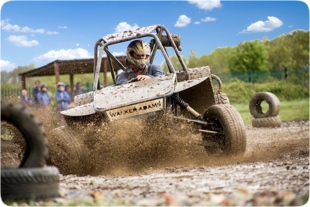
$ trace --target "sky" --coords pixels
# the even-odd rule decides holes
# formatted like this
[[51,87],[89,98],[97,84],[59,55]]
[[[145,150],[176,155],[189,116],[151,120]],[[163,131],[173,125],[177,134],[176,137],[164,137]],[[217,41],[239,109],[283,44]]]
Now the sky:
[[[186,1],[8,1],[1,5],[1,43],[0,66],[1,70],[10,71],[19,66],[34,64],[37,68],[56,60],[92,58],[94,45],[97,40],[106,35],[126,30],[158,24],[164,25],[172,34],[179,34],[181,38],[182,55],[187,58],[192,50],[196,53],[197,58],[205,54],[209,54],[217,48],[224,47],[233,47],[245,41],[260,40],[266,37],[270,40],[280,35],[289,33],[295,30],[309,30],[309,8],[307,4],[301,1],[229,1],[211,0],[205,1],[190,0]],[[126,55],[126,44],[115,47],[111,52],[118,55]],[[156,58],[154,64],[160,64],[164,59]]]

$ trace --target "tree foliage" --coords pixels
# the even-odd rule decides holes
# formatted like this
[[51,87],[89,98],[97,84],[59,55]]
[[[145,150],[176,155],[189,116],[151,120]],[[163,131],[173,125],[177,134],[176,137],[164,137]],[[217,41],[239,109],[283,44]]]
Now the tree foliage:
[[232,74],[239,73],[247,73],[250,71],[267,71],[269,62],[268,61],[268,54],[262,43],[258,41],[253,41],[255,42],[245,42],[244,44],[240,44],[235,50],[234,54],[229,61],[229,64],[230,70]]
[[[281,35],[271,40],[269,40],[266,36],[261,40],[250,41],[242,43],[234,47],[223,47],[215,49],[211,54],[204,54],[198,57],[195,51],[191,50],[189,57],[184,60],[189,68],[205,66],[207,65],[211,67],[212,73],[220,75],[223,74],[231,74],[244,80],[249,81],[254,81],[258,78],[254,74],[263,74],[264,78],[271,74],[280,79],[287,78],[283,74],[286,67],[289,74],[293,74],[302,73],[308,70],[309,66],[309,31],[296,30],[289,33]],[[173,64],[177,66],[176,68],[180,68],[178,60],[174,55],[171,58]],[[299,77],[295,76],[296,81],[301,78]],[[248,78],[252,74],[253,78]]]
[[22,73],[31,70],[35,68],[34,64],[31,64],[27,66],[19,66],[13,70],[11,71],[1,71],[1,84],[9,84],[16,85],[20,84],[20,78],[19,73]]

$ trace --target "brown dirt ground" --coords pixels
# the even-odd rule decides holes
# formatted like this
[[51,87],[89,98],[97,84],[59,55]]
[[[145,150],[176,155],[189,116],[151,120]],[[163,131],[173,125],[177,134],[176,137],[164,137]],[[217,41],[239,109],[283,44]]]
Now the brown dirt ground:
[[[74,130],[66,128],[53,129],[62,125],[63,121],[52,115],[47,113],[34,112],[44,124],[48,135],[50,156],[49,163],[58,167],[62,175],[61,184],[65,196],[88,195],[94,192],[100,192],[113,197],[117,196],[142,198],[159,195],[166,193],[183,194],[189,198],[199,198],[207,192],[232,192],[242,188],[258,191],[263,189],[290,190],[299,194],[309,194],[309,121],[282,123],[281,128],[254,128],[250,126],[246,126],[247,138],[247,152],[242,156],[215,158],[207,154],[202,147],[197,144],[201,135],[195,131],[195,127],[182,123],[172,122],[169,117],[165,117],[156,124],[151,120],[129,120],[96,126],[92,125],[82,126]],[[18,160],[18,153],[9,154],[17,147],[10,145],[6,141],[2,141],[1,150],[2,166],[6,163],[15,164]]]

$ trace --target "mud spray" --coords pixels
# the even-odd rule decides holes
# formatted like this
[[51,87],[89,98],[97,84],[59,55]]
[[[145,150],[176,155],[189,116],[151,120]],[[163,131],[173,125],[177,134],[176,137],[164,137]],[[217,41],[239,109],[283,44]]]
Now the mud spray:
[[148,119],[129,119],[117,121],[111,123],[91,124],[81,125],[72,129],[64,127],[65,123],[61,116],[57,116],[54,112],[44,109],[37,109],[32,111],[37,118],[43,122],[49,143],[49,164],[57,166],[62,174],[89,175],[116,174],[132,174],[152,170],[162,169],[167,167],[190,166],[209,166],[265,160],[276,157],[293,149],[286,145],[279,148],[274,148],[269,144],[259,147],[251,146],[250,152],[241,157],[236,156],[216,158],[208,155],[202,146],[198,145],[198,141],[202,138],[200,133],[198,133],[197,126],[181,122],[177,122],[169,115],[160,118]]

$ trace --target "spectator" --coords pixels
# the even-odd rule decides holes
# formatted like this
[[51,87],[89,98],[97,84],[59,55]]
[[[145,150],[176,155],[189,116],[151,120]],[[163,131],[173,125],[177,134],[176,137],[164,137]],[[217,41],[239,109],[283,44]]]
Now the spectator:
[[47,85],[43,83],[40,88],[41,89],[39,93],[37,94],[37,98],[39,106],[50,106],[51,102],[51,97],[48,92],[47,89]]
[[41,84],[40,80],[36,80],[35,83],[35,88],[33,88],[32,93],[32,94],[34,98],[34,102],[37,106],[39,103],[37,97],[38,93],[40,92],[40,88]]
[[26,89],[23,89],[21,93],[21,97],[20,101],[23,106],[31,106],[32,104],[32,100],[28,95],[28,93]]
[[85,91],[86,90],[82,89],[82,84],[79,82],[76,83],[76,88],[74,92],[75,97],[77,95],[79,95],[85,93]]
[[65,91],[69,94],[71,94],[72,90],[71,92],[71,86],[67,84],[65,86]]
[[57,83],[56,100],[56,110],[57,112],[61,111],[66,110],[69,108],[69,104],[71,103],[71,99],[69,94],[65,91],[65,86],[63,82],[59,82]]
[[65,91],[70,95],[71,101],[69,105],[69,108],[71,108],[75,107],[75,103],[71,100],[73,100],[71,86],[67,84],[65,87]]

